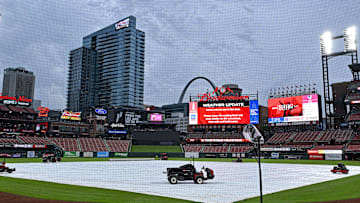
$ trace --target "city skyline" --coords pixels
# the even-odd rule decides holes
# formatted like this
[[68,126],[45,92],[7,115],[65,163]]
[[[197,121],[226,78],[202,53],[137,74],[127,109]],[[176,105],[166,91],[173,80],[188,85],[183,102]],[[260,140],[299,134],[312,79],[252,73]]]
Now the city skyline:
[[[82,37],[131,14],[137,18],[138,27],[146,33],[144,101],[145,104],[159,105],[176,103],[185,85],[193,78],[199,76],[207,77],[218,86],[228,83],[238,84],[245,94],[259,92],[260,104],[265,105],[270,88],[302,84],[317,83],[317,88],[322,95],[322,76],[319,37],[324,31],[331,31],[335,35],[342,34],[344,28],[354,25],[359,27],[360,14],[356,12],[359,3],[334,1],[329,4],[325,2],[277,2],[263,3],[263,1],[245,2],[210,2],[203,3],[188,1],[165,1],[160,3],[153,1],[122,2],[110,1],[103,3],[92,1],[68,4],[64,1],[56,2],[37,2],[3,1],[0,6],[1,19],[0,30],[0,69],[2,75],[4,68],[22,66],[33,72],[37,78],[35,98],[41,99],[44,105],[53,108],[64,109],[66,102],[66,89],[68,65],[68,52],[80,46]],[[348,81],[352,78],[347,66],[351,61],[346,57],[330,60],[330,83]],[[196,81],[186,93],[193,95],[211,88],[206,82]],[[335,44],[335,48],[341,49],[341,44]]]

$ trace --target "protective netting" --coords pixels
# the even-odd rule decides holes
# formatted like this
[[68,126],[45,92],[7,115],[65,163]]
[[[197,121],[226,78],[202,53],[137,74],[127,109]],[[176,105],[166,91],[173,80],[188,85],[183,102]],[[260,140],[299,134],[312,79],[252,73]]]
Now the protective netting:
[[[340,36],[344,28],[359,23],[358,2],[328,1],[275,2],[249,1],[211,1],[207,2],[199,1],[167,1],[125,2],[109,1],[69,2],[65,1],[47,2],[24,2],[2,1],[0,5],[2,18],[0,26],[0,69],[22,66],[34,72],[36,76],[36,84],[35,99],[41,99],[43,104],[49,107],[61,109],[65,107],[66,97],[67,71],[70,51],[82,46],[82,37],[130,15],[137,17],[137,28],[146,32],[145,53],[145,86],[144,99],[146,104],[159,105],[176,103],[184,86],[195,76],[206,76],[218,86],[227,83],[237,84],[247,93],[260,93],[260,104],[266,105],[269,88],[301,84],[317,83],[320,91],[322,90],[322,75],[319,39],[320,34],[328,30]],[[351,74],[347,67],[351,62],[349,57],[340,57],[329,61],[330,82],[338,82],[351,80]],[[205,82],[197,81],[191,86],[186,97],[212,88]],[[342,49],[341,45],[335,48]]]
[[[69,55],[70,51],[82,46],[83,37],[128,16],[136,16],[137,28],[145,32],[145,78],[144,103],[157,106],[177,103],[184,86],[192,79],[199,76],[206,77],[217,86],[230,83],[238,84],[244,93],[259,93],[259,104],[267,106],[269,90],[273,88],[316,83],[319,93],[323,95],[321,58],[319,36],[325,31],[330,31],[335,35],[342,35],[343,29],[354,25],[359,27],[360,11],[360,2],[356,1],[199,1],[115,1],[19,1],[5,0],[0,2],[0,88],[2,88],[3,69],[10,67],[24,67],[36,75],[35,98],[42,101],[42,105],[54,109],[64,109],[66,105]],[[347,65],[351,63],[351,57],[343,56],[329,60],[330,83],[352,80],[352,75]],[[200,92],[206,92],[212,88],[206,81],[196,80],[189,88],[184,98],[187,103],[189,95],[196,95]],[[293,179],[302,179],[301,170],[298,170],[299,176],[283,177],[281,184],[276,178],[277,174],[272,171],[273,179],[267,173],[265,185],[292,184]],[[343,51],[343,43],[336,42],[333,50]],[[146,163],[138,165],[146,169]],[[231,171],[231,175],[235,175],[237,171]],[[305,170],[317,170],[310,167]]]

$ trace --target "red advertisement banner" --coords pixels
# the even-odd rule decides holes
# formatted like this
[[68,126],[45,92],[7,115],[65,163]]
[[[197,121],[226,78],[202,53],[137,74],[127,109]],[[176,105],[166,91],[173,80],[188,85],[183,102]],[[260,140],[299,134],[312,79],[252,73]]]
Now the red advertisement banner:
[[198,110],[198,124],[246,124],[250,123],[250,108],[248,107],[235,107],[231,108],[227,107],[221,107],[211,108],[199,107]]
[[79,120],[80,122],[81,118],[80,119],[81,112],[71,112],[64,110],[64,112],[62,114],[61,119],[77,120]]
[[303,107],[302,100],[303,102],[302,96],[296,96],[294,97],[289,97],[281,98],[269,99],[268,102],[268,117],[271,118],[287,117],[298,116],[302,116],[303,112]]
[[39,111],[38,117],[48,117],[49,108],[47,107],[39,106],[37,109],[37,111]]

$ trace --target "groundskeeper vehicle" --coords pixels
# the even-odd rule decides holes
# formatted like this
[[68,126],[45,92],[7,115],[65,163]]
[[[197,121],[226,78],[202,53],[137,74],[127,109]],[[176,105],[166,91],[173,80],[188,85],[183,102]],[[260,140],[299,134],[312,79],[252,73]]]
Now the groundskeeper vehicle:
[[0,154],[0,157],[3,157],[4,159],[0,166],[0,172],[4,172],[11,173],[14,171],[16,171],[16,169],[14,168],[10,168],[6,166],[6,157],[10,157],[10,155],[6,154]]
[[49,162],[56,162],[61,161],[61,158],[56,156],[56,154],[52,153],[46,153],[42,155],[43,161],[44,163]]
[[203,166],[201,171],[196,171],[196,170],[193,164],[188,164],[181,166],[178,168],[167,168],[167,171],[166,171],[169,183],[174,184],[175,184],[179,181],[192,180],[197,184],[203,184],[204,180],[212,179],[215,177],[214,172],[212,169],[206,168]]
[[345,165],[342,163],[338,163],[338,165],[333,167],[334,168],[330,171],[333,173],[339,173],[348,174],[349,170],[350,169],[347,169]]

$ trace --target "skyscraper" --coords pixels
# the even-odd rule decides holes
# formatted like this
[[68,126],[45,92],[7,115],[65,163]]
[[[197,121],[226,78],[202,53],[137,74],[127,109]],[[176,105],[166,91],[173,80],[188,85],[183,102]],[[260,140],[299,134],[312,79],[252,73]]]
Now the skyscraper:
[[73,111],[85,111],[91,106],[95,106],[95,101],[94,92],[95,94],[94,86],[94,82],[95,78],[94,74],[96,63],[96,51],[83,47],[70,51],[69,69],[68,86],[67,104],[67,108]]
[[7,96],[19,98],[21,96],[25,96],[25,97],[30,99],[34,99],[35,77],[35,75],[30,71],[25,70],[25,68],[21,67],[17,67],[19,68],[6,68],[4,71],[3,85],[2,94]]
[[[136,17],[130,16],[84,37],[83,40],[83,47],[70,52],[70,60],[68,98],[68,107],[71,111],[73,107],[78,105],[80,109],[86,109],[92,106],[113,106],[136,107],[140,108],[143,107],[144,83],[144,64],[145,34],[143,31],[136,29]],[[87,102],[81,103],[84,94],[88,94]],[[88,55],[80,54],[80,52],[84,53],[84,50],[87,50]],[[86,73],[86,76],[78,76],[81,71],[81,74]],[[79,88],[75,88],[75,85],[80,86],[80,94]],[[80,95],[77,100],[76,95]],[[83,64],[81,65],[73,65],[75,64]]]

